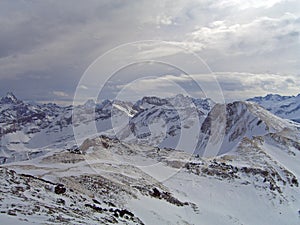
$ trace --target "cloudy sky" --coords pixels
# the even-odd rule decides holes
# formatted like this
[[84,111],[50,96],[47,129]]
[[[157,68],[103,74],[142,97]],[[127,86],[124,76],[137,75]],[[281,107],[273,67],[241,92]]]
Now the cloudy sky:
[[[72,101],[77,89],[86,92],[92,89],[100,91],[104,97],[135,96],[147,94],[158,95],[171,95],[181,92],[196,96],[213,96],[215,91],[221,92],[227,100],[240,99],[270,93],[277,93],[285,95],[295,95],[300,93],[300,5],[298,0],[182,0],[158,1],[138,0],[66,0],[62,1],[46,0],[0,0],[0,94],[4,95],[7,91],[12,91],[19,97],[26,100],[45,101]],[[88,83],[82,82],[84,76],[88,77]]]

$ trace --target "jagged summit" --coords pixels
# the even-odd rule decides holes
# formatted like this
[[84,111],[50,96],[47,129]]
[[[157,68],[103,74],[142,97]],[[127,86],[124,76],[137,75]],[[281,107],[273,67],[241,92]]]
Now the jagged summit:
[[154,96],[146,96],[139,100],[134,104],[133,108],[137,110],[140,110],[148,107],[149,105],[154,106],[160,106],[170,104],[168,100],[166,99],[161,98]]
[[151,107],[167,106],[176,108],[179,107],[183,107],[187,106],[196,107],[209,111],[215,103],[212,100],[208,98],[195,98],[181,94],[174,95],[176,96],[166,98],[162,98],[155,96],[146,96],[139,100],[134,104],[133,108],[139,110]]
[[96,102],[92,99],[87,100],[84,104],[84,107],[89,108],[94,108],[96,106]]
[[12,92],[9,92],[5,95],[7,96],[5,96],[0,99],[0,103],[3,104],[15,104],[21,102],[21,101],[16,98],[16,97]]

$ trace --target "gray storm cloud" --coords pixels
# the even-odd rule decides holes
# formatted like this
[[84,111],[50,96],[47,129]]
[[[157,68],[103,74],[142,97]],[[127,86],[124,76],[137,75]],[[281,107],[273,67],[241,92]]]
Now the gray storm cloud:
[[[2,0],[0,4],[0,94],[4,95],[8,91],[13,91],[24,99],[42,101],[54,101],[58,100],[71,101],[80,78],[86,69],[95,59],[109,50],[121,44],[142,40],[165,40],[176,44],[195,52],[205,60],[213,71],[217,73],[220,84],[223,89],[225,97],[229,98],[246,97],[256,94],[265,94],[269,92],[287,94],[295,94],[299,92],[299,58],[300,13],[299,4],[296,0],[286,1],[277,0],[263,1],[237,1],[233,0],[201,1],[107,1],[88,0],[84,1],[75,0],[57,1],[18,1]],[[164,49],[165,57],[178,57],[178,60],[185,60],[178,52]],[[130,74],[124,73],[121,80],[126,86],[126,76],[139,76],[134,71],[143,72],[139,67],[138,71],[133,68]],[[150,75],[173,75],[152,69],[144,72]],[[159,60],[162,56],[162,49],[151,49],[147,51],[157,54]],[[191,88],[188,83],[180,82],[185,89]],[[253,81],[245,82],[245,72]],[[153,84],[149,89],[159,92]],[[150,86],[150,82],[144,81]]]

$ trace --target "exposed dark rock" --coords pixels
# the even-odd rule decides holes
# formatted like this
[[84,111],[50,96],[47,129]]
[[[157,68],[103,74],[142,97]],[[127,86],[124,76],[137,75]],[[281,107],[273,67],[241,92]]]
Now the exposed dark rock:
[[157,188],[153,188],[153,192],[149,194],[151,195],[151,196],[156,198],[160,198],[161,193],[160,192]]
[[102,146],[107,149],[108,148],[110,147],[109,143],[105,142],[106,141],[102,141]]
[[115,213],[117,213],[120,217],[124,217],[122,216],[127,215],[131,217],[134,217],[134,214],[126,209],[121,209],[123,210],[117,209],[116,208]]
[[189,203],[187,202],[182,202],[176,198],[172,196],[172,194],[168,192],[161,192],[156,188],[155,187],[152,189],[153,190],[149,192],[150,196],[154,197],[155,198],[162,199],[174,205],[179,206],[189,205]]
[[17,216],[16,212],[15,211],[10,209],[11,210],[8,210],[7,214],[13,216]]
[[104,201],[104,203],[111,207],[115,207],[117,206],[113,203],[108,201]]
[[63,199],[59,199],[61,198],[57,199],[57,203],[60,204],[65,205],[65,200]]
[[297,188],[299,186],[298,179],[297,181],[296,177],[293,177],[291,181],[291,183],[295,185]]
[[92,199],[94,203],[99,204],[101,204],[98,200],[94,199]]
[[85,206],[91,208],[96,211],[101,213],[103,210],[102,208],[95,205],[87,204],[85,204]]
[[63,184],[60,184],[56,185],[54,190],[56,194],[64,194],[66,191],[66,189]]

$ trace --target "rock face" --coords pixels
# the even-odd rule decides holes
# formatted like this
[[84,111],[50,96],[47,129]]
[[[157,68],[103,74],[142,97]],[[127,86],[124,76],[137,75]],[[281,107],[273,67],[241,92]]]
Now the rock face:
[[63,184],[59,184],[55,186],[54,190],[56,194],[64,194],[66,191],[66,189]]

